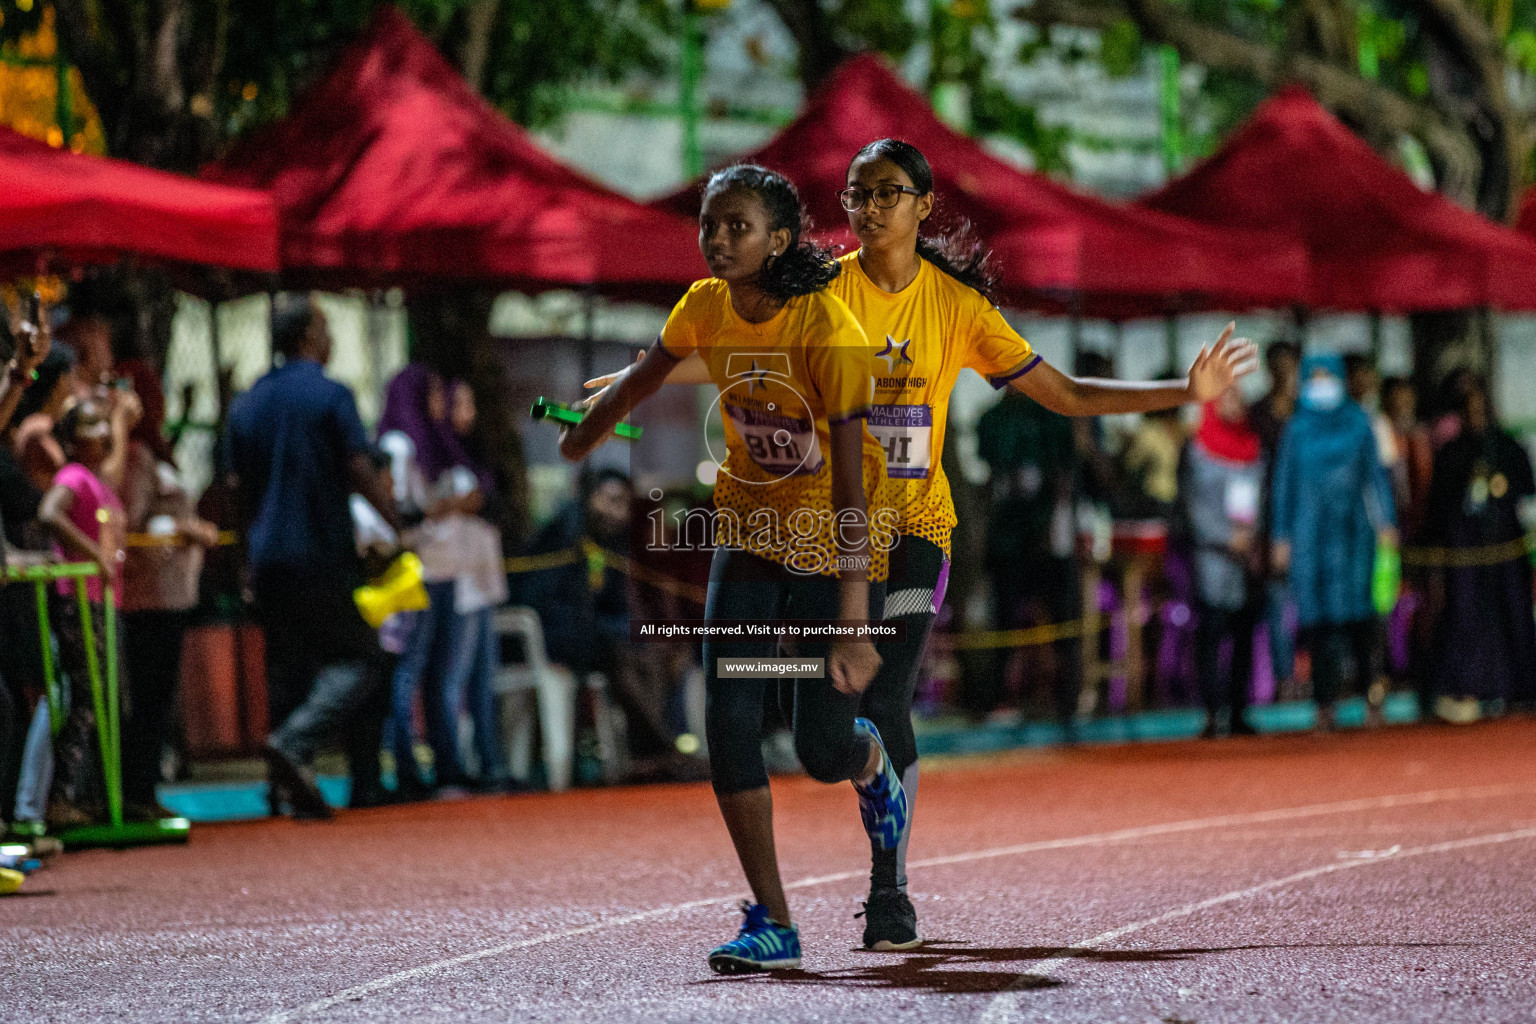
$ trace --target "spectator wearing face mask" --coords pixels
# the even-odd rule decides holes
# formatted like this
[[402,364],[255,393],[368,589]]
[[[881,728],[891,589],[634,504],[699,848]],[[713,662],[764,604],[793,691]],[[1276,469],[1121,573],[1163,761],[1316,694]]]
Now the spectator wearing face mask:
[[1314,697],[1319,707],[1319,729],[1333,727],[1333,706],[1339,696],[1347,652],[1352,653],[1357,677],[1366,688],[1375,679],[1374,652],[1375,625],[1371,586],[1377,540],[1396,542],[1396,515],[1390,482],[1380,459],[1376,438],[1368,414],[1346,394],[1343,361],[1338,355],[1312,355],[1302,361],[1299,404],[1281,439],[1273,484],[1272,563],[1276,571],[1288,572],[1291,595],[1297,606],[1302,642],[1312,656]]

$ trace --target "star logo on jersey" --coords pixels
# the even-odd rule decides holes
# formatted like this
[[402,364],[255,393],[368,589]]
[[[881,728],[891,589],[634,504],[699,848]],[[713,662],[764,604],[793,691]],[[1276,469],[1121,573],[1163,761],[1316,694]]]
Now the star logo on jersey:
[[887,374],[894,376],[898,367],[902,364],[912,365],[914,361],[909,354],[909,348],[912,342],[908,339],[898,343],[891,335],[887,334],[885,340],[885,348],[875,357],[885,361],[887,365]]
[[747,382],[747,392],[749,397],[760,389],[766,390],[765,382],[771,371],[759,368],[755,359],[751,365],[751,369],[742,375]]

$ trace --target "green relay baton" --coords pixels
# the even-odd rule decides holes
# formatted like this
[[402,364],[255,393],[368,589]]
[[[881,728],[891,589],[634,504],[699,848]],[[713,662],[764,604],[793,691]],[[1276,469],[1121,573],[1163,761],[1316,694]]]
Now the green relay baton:
[[[572,425],[580,423],[583,418],[583,413],[557,402],[552,402],[540,396],[535,401],[530,411],[531,418],[535,420],[549,419]],[[627,423],[619,423],[614,429],[614,434],[632,440],[640,439],[642,432],[642,427]]]

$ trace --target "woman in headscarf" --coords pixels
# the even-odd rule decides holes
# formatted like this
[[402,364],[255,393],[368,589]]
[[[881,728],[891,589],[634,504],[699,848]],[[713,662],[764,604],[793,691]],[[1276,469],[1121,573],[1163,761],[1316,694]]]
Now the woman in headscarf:
[[1536,494],[1530,458],[1522,447],[1493,421],[1484,384],[1476,380],[1463,392],[1460,413],[1462,431],[1437,452],[1426,506],[1423,539],[1428,546],[1449,549],[1451,565],[1443,570],[1444,609],[1437,626],[1437,689],[1440,696],[1464,700],[1529,699],[1536,684],[1536,631],[1532,611],[1532,568],[1522,539],[1526,533],[1519,514],[1521,504]]
[[[1260,437],[1248,424],[1247,411],[1240,391],[1235,385],[1204,406],[1200,426],[1184,451],[1180,467],[1179,496],[1180,520],[1193,552],[1197,612],[1196,659],[1201,693],[1209,715],[1203,737],[1219,736],[1221,708],[1229,708],[1229,732],[1235,735],[1251,735],[1256,731],[1243,718],[1251,685],[1254,628],[1263,605],[1263,593],[1254,577],[1257,529],[1263,468]],[[1220,650],[1230,638],[1232,653],[1225,684],[1220,673]]]
[[[490,687],[494,658],[491,612],[507,596],[499,533],[478,515],[491,491],[491,474],[470,455],[465,443],[477,416],[472,393],[463,381],[443,379],[424,365],[412,363],[390,382],[379,427],[380,444],[393,458],[397,502],[403,510],[415,508],[422,521],[403,538],[421,558],[431,606],[420,614],[397,668],[393,684],[393,743],[399,794],[415,798],[427,795],[414,755],[413,708],[418,687],[422,693],[429,744],[433,752],[435,786],[496,788],[507,782]],[[457,753],[458,712],[466,703],[474,721],[480,776],[472,782]]]
[[[1333,706],[1339,695],[1346,649],[1352,652],[1357,677],[1367,689],[1374,679],[1375,619],[1371,587],[1377,541],[1396,542],[1396,516],[1390,480],[1382,466],[1372,425],[1366,412],[1346,395],[1343,359],[1337,355],[1311,355],[1302,360],[1299,406],[1282,436],[1274,477],[1272,511],[1272,562],[1277,572],[1289,572],[1290,590],[1297,607],[1302,642],[1312,656],[1314,698],[1319,706],[1318,728],[1333,727]],[[1382,696],[1372,689],[1373,709]]]

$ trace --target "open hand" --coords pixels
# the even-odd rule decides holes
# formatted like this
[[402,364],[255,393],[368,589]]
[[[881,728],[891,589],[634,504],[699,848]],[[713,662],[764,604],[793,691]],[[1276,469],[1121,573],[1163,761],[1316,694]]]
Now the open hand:
[[593,404],[610,388],[618,382],[645,358],[646,350],[642,349],[637,353],[635,362],[624,369],[590,379],[584,382],[584,389],[600,389],[573,404],[573,408],[580,409],[588,408]]
[[1239,379],[1257,369],[1257,348],[1248,338],[1232,338],[1235,327],[1235,321],[1228,324],[1218,338],[1214,346],[1202,348],[1188,373],[1188,389],[1191,401],[1203,404],[1213,400]]

